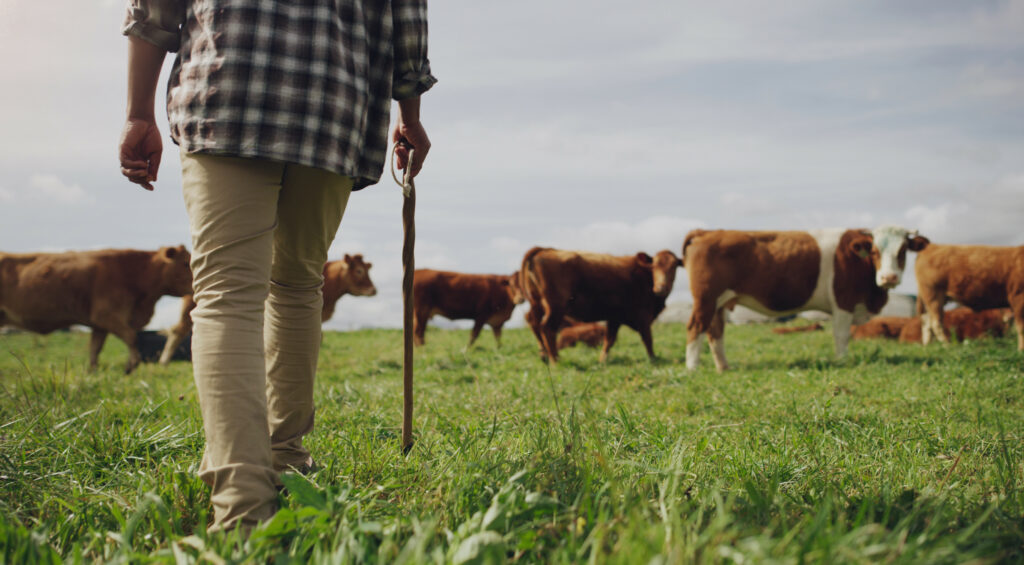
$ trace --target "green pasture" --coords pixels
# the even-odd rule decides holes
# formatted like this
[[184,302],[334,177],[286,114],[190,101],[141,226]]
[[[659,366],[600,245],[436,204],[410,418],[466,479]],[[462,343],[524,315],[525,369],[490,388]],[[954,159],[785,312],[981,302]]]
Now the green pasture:
[[777,336],[766,326],[729,327],[725,338],[733,370],[718,375],[706,353],[699,371],[688,373],[684,366],[685,327],[673,323],[655,327],[656,362],[648,362],[636,333],[624,329],[606,365],[584,346],[567,351],[557,369],[541,364],[529,329],[507,330],[500,350],[488,332],[467,352],[468,331],[431,329],[416,359],[416,447],[404,457],[398,443],[401,397],[401,331],[377,330],[325,334],[320,366],[317,427],[307,442],[323,469],[308,477],[288,475],[280,513],[244,540],[233,534],[207,535],[208,492],[194,474],[204,445],[190,364],[145,365],[128,377],[122,372],[127,350],[111,338],[96,373],[87,374],[87,334],[0,334],[0,561],[7,563],[113,562],[226,563],[1011,563],[1024,561],[1024,358],[1015,348],[1016,337],[926,348],[887,342],[853,342],[848,360],[834,361],[830,332]]

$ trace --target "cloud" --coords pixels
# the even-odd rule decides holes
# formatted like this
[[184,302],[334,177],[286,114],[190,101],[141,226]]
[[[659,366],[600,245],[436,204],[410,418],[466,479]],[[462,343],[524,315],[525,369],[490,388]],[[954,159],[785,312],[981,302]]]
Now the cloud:
[[553,239],[554,246],[558,247],[616,254],[631,254],[641,250],[651,253],[667,248],[677,253],[687,232],[695,228],[705,227],[705,222],[695,219],[664,216],[654,216],[635,223],[616,221],[595,222],[576,228],[560,228],[555,231]]
[[911,206],[904,215],[910,226],[919,229],[922,234],[937,243],[1000,245],[1024,245],[1024,236],[1019,228],[1020,217],[1024,217],[1024,174],[1012,174],[998,179],[988,184],[979,186],[959,186],[936,192],[936,197],[942,200]]
[[51,200],[60,204],[73,204],[93,200],[78,184],[67,184],[60,180],[56,175],[50,174],[35,174],[30,177],[29,186],[36,191],[37,195]]

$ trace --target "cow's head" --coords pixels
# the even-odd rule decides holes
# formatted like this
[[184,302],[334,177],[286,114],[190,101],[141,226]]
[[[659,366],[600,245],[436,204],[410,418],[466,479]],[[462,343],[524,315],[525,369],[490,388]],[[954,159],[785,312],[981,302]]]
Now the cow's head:
[[906,265],[907,250],[916,252],[924,249],[929,243],[928,239],[919,235],[917,231],[910,231],[904,228],[896,226],[883,226],[872,230],[862,232],[865,237],[855,239],[851,244],[855,253],[863,258],[870,259],[875,269],[877,286],[886,289],[894,288],[899,284]]
[[671,291],[673,287],[676,275],[677,268],[681,266],[680,260],[670,250],[662,250],[657,253],[653,259],[645,253],[638,253],[636,257],[638,262],[649,264],[652,270],[653,282],[653,291],[656,296],[661,297],[666,297]]
[[362,254],[351,255],[345,254],[344,259],[346,266],[346,271],[344,276],[347,280],[349,284],[350,293],[357,296],[373,296],[378,292],[369,275],[369,271],[373,263],[364,262]]
[[164,294],[175,296],[183,296],[192,294],[193,275],[190,266],[190,254],[183,245],[173,247],[161,247],[154,255],[154,260],[160,265],[161,281],[164,288]]
[[525,296],[522,289],[520,281],[519,271],[517,271],[508,277],[501,280],[501,284],[506,287],[510,298],[515,305],[522,304],[525,300]]

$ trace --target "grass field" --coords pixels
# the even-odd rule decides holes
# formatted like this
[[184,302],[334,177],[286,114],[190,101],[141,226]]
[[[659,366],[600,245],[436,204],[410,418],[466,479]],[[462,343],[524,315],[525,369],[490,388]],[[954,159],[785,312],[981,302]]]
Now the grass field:
[[469,332],[431,330],[417,354],[417,443],[408,457],[400,454],[401,332],[381,330],[326,334],[320,365],[317,427],[307,442],[323,468],[308,479],[290,474],[282,512],[243,541],[229,534],[207,535],[208,492],[194,475],[204,445],[189,363],[143,367],[128,377],[121,373],[127,350],[111,339],[95,374],[86,374],[86,334],[0,335],[0,559],[7,563],[83,561],[409,563],[565,562],[628,563],[976,563],[1024,561],[1024,358],[1015,350],[1015,337],[928,349],[885,342],[854,342],[849,359],[833,361],[830,332],[776,336],[764,326],[730,327],[726,335],[733,371],[719,375],[705,354],[699,371],[687,373],[683,365],[684,327],[665,324],[654,329],[659,362],[648,362],[636,334],[624,329],[607,365],[597,364],[597,351],[580,347],[566,352],[561,366],[548,371],[528,330],[508,330],[501,350],[486,333],[472,351],[463,351]]

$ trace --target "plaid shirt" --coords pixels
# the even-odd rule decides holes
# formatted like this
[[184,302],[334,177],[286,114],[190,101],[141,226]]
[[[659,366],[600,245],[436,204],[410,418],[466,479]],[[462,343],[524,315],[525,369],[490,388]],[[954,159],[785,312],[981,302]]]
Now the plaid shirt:
[[357,189],[378,182],[387,154],[391,98],[400,100],[420,95],[436,82],[430,71],[427,50],[426,0],[129,0],[122,31],[178,54],[168,83],[167,108],[172,138],[184,151],[269,159],[326,169],[353,178]]

